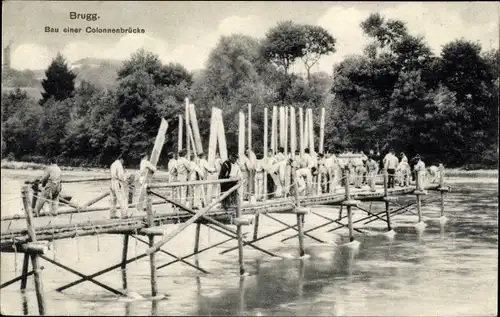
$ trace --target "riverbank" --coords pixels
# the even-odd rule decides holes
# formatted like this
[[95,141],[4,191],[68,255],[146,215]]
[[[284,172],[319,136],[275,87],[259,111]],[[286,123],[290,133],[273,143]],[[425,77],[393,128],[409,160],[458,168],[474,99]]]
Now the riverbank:
[[[491,177],[498,178],[498,169],[484,169],[470,170],[462,168],[451,168],[446,170],[446,175],[452,177]],[[44,169],[46,165],[32,162],[25,162],[2,160],[1,163],[1,169],[22,170],[40,170]],[[61,170],[66,171],[81,171],[101,173],[110,171],[106,168],[90,167],[83,167],[61,166]],[[131,170],[136,170],[134,169],[128,169]]]

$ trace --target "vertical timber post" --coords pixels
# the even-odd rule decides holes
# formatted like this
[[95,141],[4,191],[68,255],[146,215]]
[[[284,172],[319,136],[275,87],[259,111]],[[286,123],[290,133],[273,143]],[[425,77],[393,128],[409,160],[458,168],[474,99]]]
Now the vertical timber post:
[[20,290],[25,290],[26,288],[28,275],[29,259],[29,254],[25,252],[23,260],[22,275]]
[[[389,232],[392,228],[391,227],[391,222],[389,209],[388,190],[388,175],[387,170],[384,169],[383,176],[384,192],[385,210],[387,221],[387,228]],[[375,180],[372,181],[375,182]]]
[[201,228],[201,223],[197,222],[196,225],[195,242],[194,248],[194,252],[197,253],[199,250],[200,232]]
[[418,217],[418,222],[419,224],[422,220],[421,201],[421,195],[420,197],[421,189],[421,175],[419,170],[417,170],[416,172],[415,170],[416,184],[416,198]]
[[440,201],[441,217],[444,217],[444,194],[445,190],[444,185],[444,167],[441,163],[439,167],[439,172],[440,180],[439,178],[440,186],[439,184],[440,196],[441,200]]
[[[264,108],[264,136],[263,143],[264,149],[263,158],[265,162],[268,154],[268,107]],[[263,169],[263,174],[262,195],[263,193],[262,201],[266,201],[268,196],[268,189],[267,182],[268,174],[266,169]],[[259,215],[257,212],[256,217],[256,222],[259,217]]]
[[[350,203],[351,198],[350,194],[349,181],[345,181],[345,197],[347,204],[348,222],[349,236],[349,240],[350,242],[354,241],[353,229],[352,212],[352,207]],[[350,175],[349,174],[349,170],[350,169],[346,168],[344,169],[345,173],[345,179],[348,180]]]
[[[34,275],[35,287],[38,305],[39,315],[45,315],[46,311],[46,306],[43,291],[43,283],[41,277],[41,270],[38,255],[34,253],[30,254],[32,265],[34,271]],[[29,237],[32,242],[36,242],[36,234],[34,225],[33,220],[33,215],[30,202],[28,197],[29,187],[27,186],[23,186],[22,191],[22,196],[25,212],[27,224],[27,229]]]
[[[153,252],[149,254],[150,260],[151,283],[151,292],[153,297],[156,296],[158,292],[157,287],[157,281],[155,261],[155,252]],[[147,198],[146,212],[147,210],[147,221],[148,227],[153,227],[154,225],[154,217],[151,198],[149,195]],[[154,237],[153,233],[148,235],[149,243],[149,247],[152,247],[154,244]]]
[[299,254],[301,258],[305,255],[304,242],[304,234],[303,227],[305,215],[304,214],[300,209],[300,202],[298,192],[298,185],[296,175],[296,169],[295,164],[292,169],[292,177],[294,184],[294,191],[296,208],[297,220],[298,231],[299,247]]
[[[238,221],[237,226],[238,247],[239,259],[239,270],[241,276],[245,273],[244,261],[243,254],[243,237],[242,232],[241,223],[242,222]],[[241,218],[241,204],[242,202],[240,198],[237,203],[236,210],[236,217],[239,221]]]

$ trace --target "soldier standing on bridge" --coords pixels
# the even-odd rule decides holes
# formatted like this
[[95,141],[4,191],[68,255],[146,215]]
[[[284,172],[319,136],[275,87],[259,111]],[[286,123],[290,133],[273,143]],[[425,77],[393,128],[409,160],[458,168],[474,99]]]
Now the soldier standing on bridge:
[[384,169],[387,170],[388,176],[388,188],[394,188],[395,178],[396,169],[399,163],[399,161],[395,155],[395,153],[393,149],[392,148],[386,156],[385,156],[383,161],[384,163]]
[[110,198],[111,203],[110,206],[110,215],[111,219],[118,218],[116,208],[117,203],[119,204],[121,212],[121,217],[125,218],[129,216],[128,211],[127,197],[125,189],[127,185],[125,178],[125,173],[123,167],[123,158],[119,158],[111,164],[110,169],[111,175]]
[[[240,180],[242,179],[241,171],[237,163],[238,155],[233,152],[229,154],[229,159],[222,163],[218,179],[227,179],[232,178]],[[234,191],[226,198],[221,202],[222,208],[226,209],[235,208],[238,203],[239,198],[238,191]],[[221,183],[221,195],[227,191],[237,184],[238,180],[231,182]]]
[[37,202],[35,209],[35,214],[39,214],[40,211],[43,207],[46,202],[49,202],[52,215],[57,215],[57,208],[59,204],[59,195],[61,191],[61,180],[62,174],[61,170],[58,165],[55,158],[50,158],[49,163],[50,165],[46,167],[45,172],[43,176],[40,181],[43,188]]

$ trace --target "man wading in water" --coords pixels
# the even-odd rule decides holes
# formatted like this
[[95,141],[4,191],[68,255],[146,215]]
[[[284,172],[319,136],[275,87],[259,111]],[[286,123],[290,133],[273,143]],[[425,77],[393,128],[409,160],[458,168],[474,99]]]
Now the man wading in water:
[[[231,153],[226,161],[222,163],[218,179],[236,179],[240,180],[242,175],[239,167],[236,163],[238,158],[237,154]],[[238,202],[239,198],[238,191],[234,191],[226,198],[221,202],[222,208],[225,209],[235,208]],[[222,195],[237,184],[237,180],[220,184],[221,190]]]

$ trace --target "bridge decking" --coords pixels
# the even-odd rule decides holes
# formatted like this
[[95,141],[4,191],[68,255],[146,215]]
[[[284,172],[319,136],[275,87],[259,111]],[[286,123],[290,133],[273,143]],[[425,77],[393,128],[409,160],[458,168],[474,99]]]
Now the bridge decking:
[[[141,229],[147,228],[146,215],[123,219],[108,219],[66,224],[50,225],[35,227],[36,236],[38,241],[50,241],[60,239],[101,234],[141,234]],[[288,197],[269,200],[252,204],[242,203],[242,215],[253,215],[259,213],[288,213],[293,212],[296,203],[294,197]],[[0,236],[0,250],[4,252],[14,251],[30,240],[27,229],[14,229],[7,232],[2,232]],[[342,190],[335,193],[312,196],[299,196],[300,205],[305,207],[316,205],[340,205],[345,199],[345,194]],[[154,218],[154,226],[187,222],[192,216],[191,213],[185,211],[160,213],[156,212]],[[380,201],[384,199],[384,188],[378,188],[375,192],[365,189],[352,189],[351,198],[362,201]],[[229,224],[235,212],[223,210],[219,207],[215,207],[205,215],[225,224]],[[415,186],[388,189],[388,196],[403,196],[412,194],[415,190]],[[424,189],[435,190],[439,189],[439,184],[426,185]],[[198,222],[207,222],[201,218]]]

